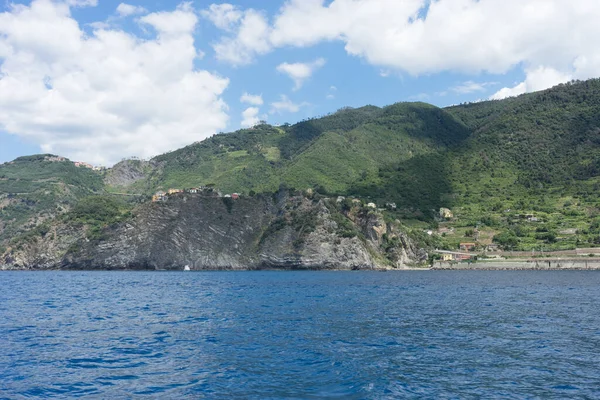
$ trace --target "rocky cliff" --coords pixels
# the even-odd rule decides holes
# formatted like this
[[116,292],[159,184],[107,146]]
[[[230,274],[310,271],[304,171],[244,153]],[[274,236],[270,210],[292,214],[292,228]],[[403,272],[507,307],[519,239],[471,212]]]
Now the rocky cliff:
[[355,269],[400,268],[425,261],[427,254],[400,231],[397,222],[386,223],[379,211],[357,204],[345,208],[333,199],[280,195],[245,197],[237,199],[191,194],[172,195],[166,202],[149,203],[139,206],[128,221],[108,227],[98,236],[90,238],[83,229],[62,223],[40,236],[26,240],[7,250],[0,261],[0,269],[106,269],[181,270],[188,266],[193,270],[235,269]]

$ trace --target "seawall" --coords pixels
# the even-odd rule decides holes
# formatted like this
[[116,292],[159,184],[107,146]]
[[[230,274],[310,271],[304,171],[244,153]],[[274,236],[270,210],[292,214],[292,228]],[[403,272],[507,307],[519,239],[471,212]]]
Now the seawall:
[[490,261],[480,261],[468,263],[462,263],[436,262],[432,268],[434,270],[600,270],[600,259],[534,259],[530,260],[512,260]]

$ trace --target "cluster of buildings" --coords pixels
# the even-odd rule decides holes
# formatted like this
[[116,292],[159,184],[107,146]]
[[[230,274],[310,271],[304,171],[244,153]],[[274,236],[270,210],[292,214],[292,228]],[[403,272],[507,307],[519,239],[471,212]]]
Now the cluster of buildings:
[[211,187],[201,186],[201,187],[185,189],[180,189],[170,188],[167,192],[161,191],[156,192],[152,197],[152,202],[158,202],[167,201],[169,196],[171,196],[185,193],[194,194],[204,194],[209,195],[212,197],[218,197],[231,198],[236,201],[241,196],[237,193],[229,194],[222,196],[220,192]]
[[[470,243],[467,242],[459,244],[459,251],[451,251],[437,250],[436,253],[440,255],[442,261],[449,262],[456,262],[467,261],[473,259],[476,255],[475,251],[480,247],[477,243]],[[484,252],[495,252],[499,250],[498,245],[494,244],[490,244],[486,245],[482,245]]]
[[102,171],[106,170],[106,167],[98,166],[94,166],[86,162],[76,161],[74,163],[75,167],[82,168],[86,168],[91,169],[95,171]]
[[[85,162],[80,161],[76,161],[72,163],[74,164],[73,165],[78,168],[86,168],[91,169],[95,171],[102,171],[106,170],[106,167],[98,166],[93,166],[92,164]],[[60,156],[49,155],[44,157],[44,160],[50,162],[71,162],[70,160],[64,157]]]
[[[376,203],[370,202],[366,204],[366,208],[377,209],[377,207]],[[396,209],[396,204],[394,203],[387,203],[385,208],[392,209]],[[339,203],[342,203],[346,198],[343,196],[338,196],[336,200],[338,204]],[[355,198],[351,200],[353,204],[362,204],[362,200]],[[312,194],[312,191],[313,190],[309,189],[311,194]]]

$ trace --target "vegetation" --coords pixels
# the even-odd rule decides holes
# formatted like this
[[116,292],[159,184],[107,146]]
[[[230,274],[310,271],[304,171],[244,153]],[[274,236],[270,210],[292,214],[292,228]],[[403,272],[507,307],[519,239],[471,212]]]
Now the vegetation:
[[[274,192],[281,186],[303,190],[309,188],[328,196],[354,196],[382,207],[389,202],[397,206],[388,211],[388,218],[401,219],[416,239],[429,245],[453,249],[462,241],[476,241],[482,246],[495,243],[506,249],[525,250],[539,249],[550,250],[600,245],[600,79],[561,85],[545,91],[503,100],[460,105],[443,109],[422,103],[401,103],[382,108],[371,106],[355,109],[347,108],[326,116],[278,127],[265,124],[231,133],[216,135],[206,140],[160,156],[136,168],[142,178],[119,190],[148,195],[159,189],[195,187],[212,184],[225,193],[239,192],[244,194]],[[104,186],[101,175],[67,162],[48,162],[48,155],[21,158],[0,167],[0,240],[38,225],[75,205],[78,199],[116,189]],[[299,215],[286,222],[305,233],[311,224],[297,226],[293,221],[311,217]],[[338,223],[343,235],[356,235],[341,219]],[[453,218],[439,218],[440,207],[451,208]],[[84,209],[77,219],[97,212]],[[428,235],[423,231],[439,229],[439,234]],[[273,230],[282,229],[282,222],[273,225]]]
[[45,154],[18,158],[11,162],[0,165],[0,243],[38,226],[71,208],[79,199],[89,195],[103,190],[102,176],[98,173],[87,168],[78,168],[71,162],[67,160],[63,161],[53,155]]

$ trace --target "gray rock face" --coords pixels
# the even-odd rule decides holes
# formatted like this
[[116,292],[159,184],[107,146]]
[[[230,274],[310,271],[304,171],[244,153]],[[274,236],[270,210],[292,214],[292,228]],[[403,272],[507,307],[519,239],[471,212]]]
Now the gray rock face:
[[106,184],[110,186],[128,186],[147,177],[147,175],[152,168],[151,162],[139,160],[124,160],[117,164],[112,168],[109,171],[104,179]]
[[[187,194],[170,196],[167,202],[144,204],[136,210],[135,217],[126,223],[106,229],[103,241],[88,241],[80,235],[62,232],[69,240],[50,237],[42,244],[27,249],[30,258],[25,262],[23,252],[14,251],[4,258],[4,268],[24,268],[181,270],[186,266],[193,270],[298,269],[351,269],[402,268],[405,264],[419,262],[419,251],[405,235],[398,242],[402,248],[383,248],[383,234],[395,229],[386,225],[380,215],[374,214],[355,217],[340,214],[323,200],[313,200],[302,197],[260,196],[236,200]],[[356,235],[340,235],[340,221],[356,230]],[[60,248],[55,245],[56,241],[62,242]]]

